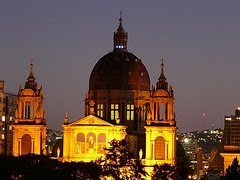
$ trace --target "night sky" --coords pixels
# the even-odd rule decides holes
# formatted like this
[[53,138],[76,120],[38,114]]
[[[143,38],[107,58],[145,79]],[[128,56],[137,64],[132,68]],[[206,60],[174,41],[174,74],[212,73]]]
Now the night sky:
[[[94,66],[100,58],[113,49],[113,32],[118,28],[120,10],[123,14],[123,25],[128,34],[128,50],[140,58],[148,70],[151,80],[151,84],[156,84],[160,71],[160,59],[165,58],[165,75],[168,82],[172,85],[175,92],[175,108],[177,124],[179,132],[202,130],[204,127],[210,129],[213,122],[215,128],[223,128],[224,116],[234,114],[235,109],[240,105],[240,85],[239,81],[240,73],[240,0],[203,0],[199,1],[185,0],[166,1],[162,0],[154,1],[139,0],[125,1],[104,0],[98,1],[86,1],[74,0],[70,1],[56,0],[42,0],[38,1],[26,0],[1,0],[0,6],[0,79],[5,80],[5,92],[17,93],[20,84],[24,85],[29,74],[30,59],[33,58],[34,74],[38,85],[43,87],[45,95],[44,107],[46,112],[48,128],[60,130],[65,116],[65,112],[69,112],[70,122],[84,116],[84,100],[88,90],[89,76]],[[206,114],[204,119],[202,113]]]

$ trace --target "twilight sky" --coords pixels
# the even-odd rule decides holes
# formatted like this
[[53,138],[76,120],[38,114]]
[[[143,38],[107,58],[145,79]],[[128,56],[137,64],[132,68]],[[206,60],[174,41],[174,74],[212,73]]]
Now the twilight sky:
[[[2,0],[0,4],[0,79],[5,80],[5,92],[17,93],[19,84],[24,84],[29,74],[30,59],[33,57],[34,73],[38,86],[42,85],[45,95],[45,107],[48,128],[60,130],[65,116],[65,112],[69,112],[70,122],[83,117],[84,113],[84,99],[88,89],[89,76],[94,66],[100,58],[113,49],[113,33],[118,27],[119,12],[123,11],[123,25],[129,36],[128,50],[140,58],[148,70],[151,80],[151,84],[156,84],[160,69],[160,59],[165,58],[165,74],[169,83],[173,86],[175,93],[175,107],[177,124],[179,132],[202,130],[205,123],[205,128],[210,128],[213,122],[215,128],[223,128],[224,116],[234,114],[235,109],[240,105],[240,85],[239,81],[240,73],[240,0],[208,0],[194,1],[190,0],[154,1],[134,0],[130,1],[125,0],[119,1],[112,0],[90,1],[43,0],[39,1],[25,0]],[[203,113],[206,113],[205,120],[203,120]]]

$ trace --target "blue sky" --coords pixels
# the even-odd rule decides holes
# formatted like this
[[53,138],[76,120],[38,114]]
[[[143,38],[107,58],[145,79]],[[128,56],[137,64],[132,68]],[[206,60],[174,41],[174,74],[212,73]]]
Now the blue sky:
[[[234,0],[227,1],[223,0],[201,1],[184,0],[166,1],[145,1],[141,0],[125,1],[78,1],[48,0],[34,1],[28,0],[16,1],[0,1],[0,78],[6,82],[5,91],[17,93],[19,84],[24,84],[29,73],[30,58],[33,58],[34,72],[38,84],[43,86],[45,97],[45,109],[47,116],[47,124],[49,128],[60,130],[65,116],[65,112],[69,112],[71,122],[84,116],[84,99],[88,90],[89,76],[94,66],[98,60],[113,48],[113,33],[118,27],[119,12],[123,11],[123,25],[129,36],[128,50],[140,58],[148,70],[151,80],[151,84],[156,84],[160,71],[160,59],[165,58],[165,74],[169,83],[173,86],[175,93],[175,107],[177,124],[181,132],[196,130],[202,130],[204,126],[210,129],[212,122],[216,128],[223,128],[224,116],[234,114],[234,110],[240,105],[239,61],[240,49],[240,25],[239,21],[240,13],[240,1]],[[203,121],[203,113],[207,114]]]

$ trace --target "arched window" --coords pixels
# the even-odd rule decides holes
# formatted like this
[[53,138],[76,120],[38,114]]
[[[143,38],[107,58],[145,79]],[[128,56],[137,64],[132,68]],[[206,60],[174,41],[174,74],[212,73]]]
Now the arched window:
[[85,137],[83,133],[79,133],[77,136],[77,140],[76,151],[75,149],[76,154],[84,154],[85,152]]
[[164,138],[159,136],[159,138],[158,136],[155,140],[155,159],[165,159],[165,140]]
[[119,105],[117,104],[111,104],[111,114],[110,118],[111,120],[115,120],[119,118]]
[[30,154],[31,152],[31,136],[28,134],[26,134],[22,136],[21,149],[21,155]]
[[105,154],[106,142],[106,135],[102,133],[98,135],[98,153]]
[[25,104],[25,117],[26,119],[30,119],[30,114],[31,110],[30,106],[31,108],[31,102],[29,101],[28,100]]
[[85,138],[83,133],[79,133],[77,136],[77,142],[85,142]]

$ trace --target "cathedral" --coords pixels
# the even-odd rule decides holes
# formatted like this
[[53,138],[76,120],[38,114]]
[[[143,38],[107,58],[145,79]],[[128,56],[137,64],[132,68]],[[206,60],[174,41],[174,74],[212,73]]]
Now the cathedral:
[[121,139],[126,138],[130,145],[130,150],[136,158],[141,155],[147,165],[153,165],[157,163],[164,163],[176,164],[176,125],[174,109],[174,93],[172,88],[168,83],[164,73],[163,59],[160,66],[160,74],[155,86],[151,86],[148,72],[141,59],[128,51],[128,33],[124,30],[121,16],[119,20],[119,25],[113,36],[113,50],[99,59],[92,71],[89,80],[89,88],[85,102],[85,117],[70,123],[66,117],[64,121],[63,128],[64,137],[63,142],[63,160],[68,161],[89,161],[94,160],[105,153],[104,149],[112,139]]
[[[159,76],[155,86],[150,84],[150,78],[148,72],[141,59],[128,51],[128,33],[124,30],[122,16],[119,20],[119,25],[113,36],[113,50],[99,59],[92,71],[89,80],[89,88],[85,101],[85,116],[70,123],[67,113],[63,123],[63,138],[62,161],[91,161],[105,154],[105,147],[108,147],[111,140],[116,139],[120,140],[125,138],[130,144],[130,150],[136,158],[141,158],[146,166],[152,166],[158,163],[168,163],[174,165],[176,164],[176,125],[174,107],[174,92],[172,87],[168,83],[164,71],[164,64],[161,60]],[[19,104],[13,128],[13,139],[14,143],[13,152],[14,155],[20,155],[30,153],[40,154],[44,151],[46,140],[46,123],[45,114],[43,108],[43,93],[42,86],[39,90],[30,65],[30,74],[23,89],[19,87],[18,98]]]

